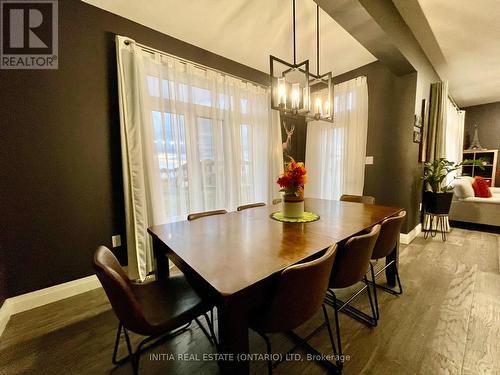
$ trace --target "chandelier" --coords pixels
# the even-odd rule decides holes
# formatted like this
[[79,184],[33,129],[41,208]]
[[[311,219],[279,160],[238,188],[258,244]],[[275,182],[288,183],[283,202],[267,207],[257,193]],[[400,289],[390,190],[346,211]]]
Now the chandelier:
[[330,72],[320,75],[320,40],[319,36],[320,20],[319,6],[317,6],[316,19],[316,58],[317,66],[316,75],[309,73],[311,79],[309,83],[310,89],[310,112],[306,115],[307,120],[320,120],[333,122],[333,92],[332,73]]
[[296,58],[296,7],[295,0],[292,0],[293,48],[293,65],[287,62],[274,56],[270,55],[271,100],[271,108],[290,115],[307,114],[310,108],[310,103],[309,93],[310,87],[309,60],[297,63]]

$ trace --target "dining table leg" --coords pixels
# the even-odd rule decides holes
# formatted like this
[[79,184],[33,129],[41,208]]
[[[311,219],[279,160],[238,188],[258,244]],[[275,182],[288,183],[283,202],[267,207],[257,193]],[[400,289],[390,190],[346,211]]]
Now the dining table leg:
[[153,253],[155,258],[156,266],[156,279],[165,279],[169,277],[169,262],[166,249],[165,248],[166,246],[160,241],[157,238],[153,237],[152,240],[153,249]]
[[226,298],[217,306],[218,317],[220,356],[220,366],[223,374],[249,374],[249,360],[244,356],[249,354],[248,311],[245,304],[235,298]]

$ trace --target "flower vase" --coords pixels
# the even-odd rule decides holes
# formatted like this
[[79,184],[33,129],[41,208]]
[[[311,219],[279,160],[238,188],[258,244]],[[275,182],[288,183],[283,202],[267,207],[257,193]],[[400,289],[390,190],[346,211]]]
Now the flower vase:
[[298,197],[294,196],[290,197],[285,196],[283,201],[283,205],[282,209],[284,217],[293,218],[299,218],[303,216],[304,212],[304,201],[302,197]]

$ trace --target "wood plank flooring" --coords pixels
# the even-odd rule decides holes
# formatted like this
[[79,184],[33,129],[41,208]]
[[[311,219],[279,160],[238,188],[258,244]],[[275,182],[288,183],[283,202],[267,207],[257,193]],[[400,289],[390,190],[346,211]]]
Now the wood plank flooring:
[[[345,363],[343,374],[500,374],[500,235],[453,228],[446,243],[441,242],[438,238],[425,240],[421,236],[401,249],[400,270],[404,294],[398,297],[378,292],[381,317],[377,328],[368,328],[341,314],[341,329],[344,351],[351,359]],[[113,367],[111,359],[117,321],[102,290],[93,291],[13,316],[0,339],[0,374],[132,374],[130,366]],[[141,374],[218,374],[218,367],[214,361],[202,361],[203,354],[216,352],[194,323],[192,329],[153,349],[141,357]],[[326,370],[315,362],[307,360],[306,353],[299,351],[300,361],[285,362],[275,369],[275,374],[323,374]],[[271,336],[274,353],[285,353],[293,344],[280,334]],[[327,331],[323,331],[310,342],[323,353],[330,353]],[[251,353],[265,353],[265,346],[260,337],[251,332]],[[304,335],[321,322],[323,316],[318,314],[314,319],[298,329],[297,333]],[[189,354],[192,360],[171,360],[166,356],[159,360],[152,357],[152,354]],[[251,364],[251,372],[255,374],[266,373],[265,361],[256,361]],[[360,295],[355,306],[367,310],[368,306],[366,295]],[[133,340],[136,344],[141,338],[134,336]],[[348,295],[349,291],[343,291],[339,295]]]

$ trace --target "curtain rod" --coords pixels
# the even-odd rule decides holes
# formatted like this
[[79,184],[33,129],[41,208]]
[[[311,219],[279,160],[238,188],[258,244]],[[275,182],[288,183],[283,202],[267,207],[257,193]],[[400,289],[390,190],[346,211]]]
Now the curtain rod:
[[201,64],[180,57],[148,46],[138,43],[130,39],[125,39],[124,42],[127,45],[134,43],[139,47],[146,52],[151,53],[158,53],[158,54],[170,57],[185,63],[194,65],[194,66],[203,70],[211,70],[221,74],[227,76],[234,78],[246,83],[249,83],[268,89],[270,85],[265,85],[261,83],[239,77],[235,75]]
[[448,98],[455,107],[457,110],[461,110],[459,106],[456,103],[450,94],[448,94]]

